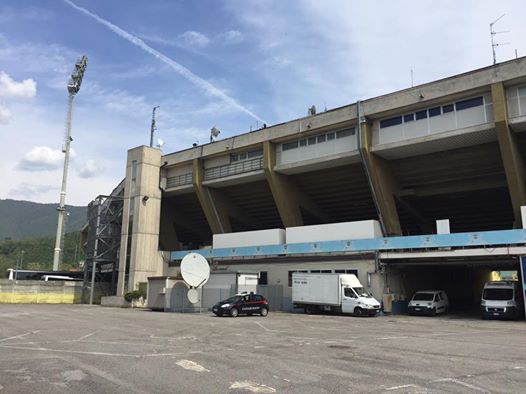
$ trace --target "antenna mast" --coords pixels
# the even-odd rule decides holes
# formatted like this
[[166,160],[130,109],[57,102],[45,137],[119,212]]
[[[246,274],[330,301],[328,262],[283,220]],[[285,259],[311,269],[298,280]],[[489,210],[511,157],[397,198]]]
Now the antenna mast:
[[153,147],[153,143],[154,133],[156,129],[155,113],[156,111],[160,106],[156,106],[153,108],[152,115],[151,128],[150,143],[150,147]]
[[497,43],[495,42],[495,38],[496,34],[506,33],[510,31],[506,31],[496,32],[493,28],[496,23],[506,15],[502,14],[499,18],[497,18],[494,22],[490,23],[490,27],[491,43],[492,47],[493,63],[495,65],[497,61],[496,58],[496,52],[495,50],[497,46],[501,45],[505,45],[507,43]]

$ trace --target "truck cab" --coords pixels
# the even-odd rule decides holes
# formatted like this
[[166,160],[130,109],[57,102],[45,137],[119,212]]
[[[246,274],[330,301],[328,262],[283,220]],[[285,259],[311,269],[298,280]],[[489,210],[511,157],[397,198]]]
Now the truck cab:
[[349,313],[358,316],[366,315],[375,316],[380,310],[380,303],[375,299],[361,287],[343,287],[342,308],[342,313]]
[[523,315],[524,309],[524,300],[519,286],[519,282],[515,281],[488,281],[484,286],[481,298],[481,312],[483,318],[518,319]]

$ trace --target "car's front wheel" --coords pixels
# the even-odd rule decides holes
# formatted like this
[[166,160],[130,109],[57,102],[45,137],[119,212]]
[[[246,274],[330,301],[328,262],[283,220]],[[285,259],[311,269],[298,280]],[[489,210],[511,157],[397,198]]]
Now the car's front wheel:
[[239,313],[237,308],[232,308],[230,311],[230,316],[233,317],[237,317]]
[[260,313],[262,317],[266,317],[268,314],[268,309],[266,308],[262,308],[260,312]]

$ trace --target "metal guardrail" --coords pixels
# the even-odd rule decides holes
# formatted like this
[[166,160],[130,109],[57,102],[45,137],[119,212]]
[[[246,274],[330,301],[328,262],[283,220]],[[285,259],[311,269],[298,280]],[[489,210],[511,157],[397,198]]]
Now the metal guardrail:
[[167,188],[169,188],[192,184],[193,181],[193,177],[192,173],[187,173],[185,174],[180,175],[173,177],[171,177],[167,178]]
[[236,162],[216,167],[205,169],[204,175],[204,179],[208,180],[220,178],[249,172],[262,169],[263,167],[263,157],[258,157],[253,159]]
[[501,245],[526,245],[526,230],[522,229],[513,230],[504,230],[468,233],[438,234],[414,236],[403,236],[382,238],[316,242],[306,243],[298,243],[244,247],[175,251],[171,252],[171,261],[180,260],[190,252],[198,253],[207,258],[220,258],[263,257],[313,255],[331,253],[360,252],[369,252],[395,250],[430,249],[453,247],[473,247],[478,246],[491,247]]

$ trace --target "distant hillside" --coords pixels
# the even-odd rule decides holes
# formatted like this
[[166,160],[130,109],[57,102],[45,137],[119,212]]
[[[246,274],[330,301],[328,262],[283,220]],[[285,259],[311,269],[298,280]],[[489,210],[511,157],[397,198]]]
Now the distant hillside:
[[[54,236],[56,232],[57,214],[56,208],[59,204],[44,204],[25,201],[20,201],[7,199],[5,200],[0,199],[0,243],[7,238],[14,240],[20,240],[50,236]],[[66,211],[71,214],[67,217],[66,228],[66,232],[74,232],[79,230],[86,221],[87,207],[66,206]]]
[[[7,268],[16,268],[18,260],[21,262],[21,269],[38,270],[51,270],[52,266],[55,238],[52,236],[20,241],[6,241],[0,242],[0,278],[7,277]],[[79,261],[85,260],[85,256],[80,244],[80,232],[72,232],[65,235],[63,254],[63,261],[60,270],[79,269]],[[22,251],[24,252],[22,259]]]

